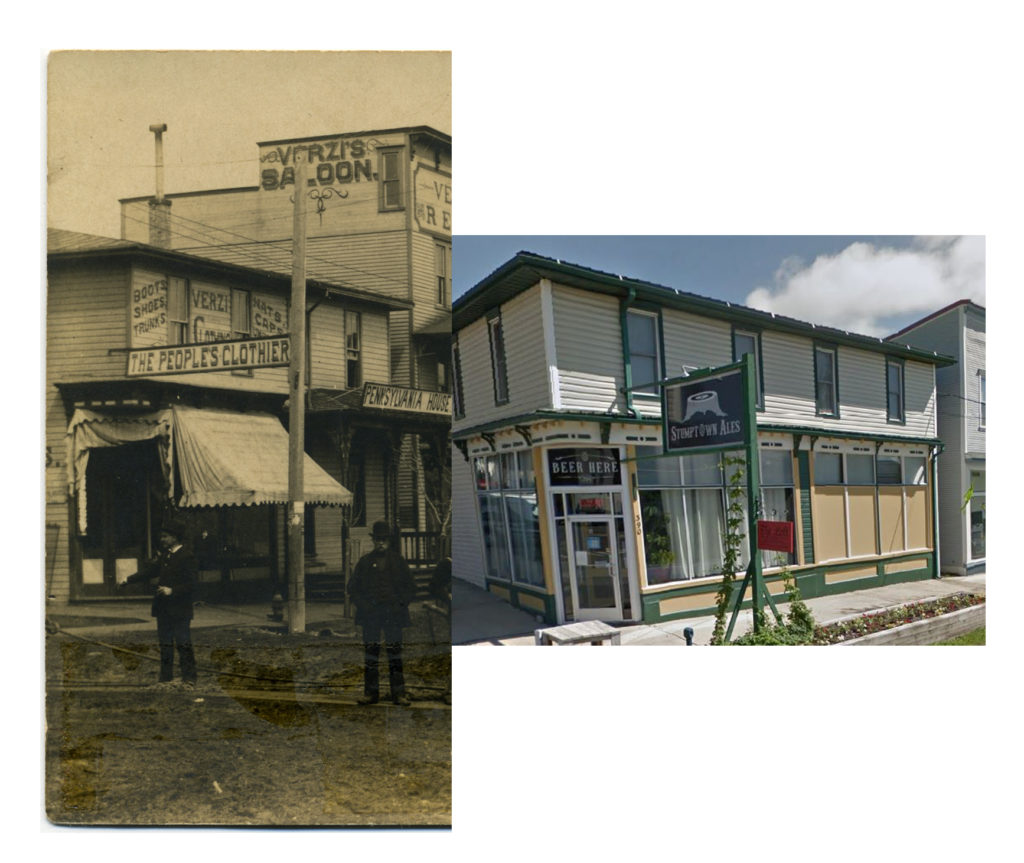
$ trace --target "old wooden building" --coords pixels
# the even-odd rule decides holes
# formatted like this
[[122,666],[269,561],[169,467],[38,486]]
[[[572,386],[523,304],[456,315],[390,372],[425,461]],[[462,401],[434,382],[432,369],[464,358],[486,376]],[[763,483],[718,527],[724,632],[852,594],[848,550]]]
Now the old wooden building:
[[[186,513],[207,594],[269,598],[283,576],[284,534],[281,506],[288,498],[286,410],[290,279],[280,274],[194,256],[130,240],[115,240],[62,231],[49,231],[45,395],[46,593],[55,602],[115,596],[120,583],[154,550],[161,522],[173,510]],[[389,331],[391,314],[410,314],[409,300],[312,279],[307,289],[306,549],[309,576],[341,572],[351,548],[346,541],[367,532],[375,519],[399,522],[402,418],[418,422],[407,388],[393,386]]]

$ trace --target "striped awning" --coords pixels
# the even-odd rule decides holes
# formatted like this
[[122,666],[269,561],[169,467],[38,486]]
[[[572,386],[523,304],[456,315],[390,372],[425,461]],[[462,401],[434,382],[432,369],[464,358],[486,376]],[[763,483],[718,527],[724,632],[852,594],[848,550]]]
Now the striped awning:
[[[189,507],[275,504],[289,502],[289,435],[277,418],[269,414],[235,412],[226,410],[175,406],[172,411],[175,456],[181,483],[180,507]],[[304,453],[303,482],[305,502],[323,505],[349,505],[353,495],[308,455]]]

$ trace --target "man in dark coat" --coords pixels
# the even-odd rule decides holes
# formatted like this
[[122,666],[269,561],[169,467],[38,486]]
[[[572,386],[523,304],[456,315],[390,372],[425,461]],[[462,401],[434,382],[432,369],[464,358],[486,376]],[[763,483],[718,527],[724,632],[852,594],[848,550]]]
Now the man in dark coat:
[[193,617],[193,593],[199,576],[196,561],[183,544],[185,532],[181,524],[172,521],[165,524],[161,531],[162,551],[138,572],[128,577],[125,583],[156,581],[156,588],[150,612],[156,618],[158,639],[160,650],[160,685],[169,685],[173,679],[173,665],[175,646],[179,655],[181,677],[186,688],[193,688],[198,678],[189,625]]
[[379,662],[381,643],[386,644],[391,699],[395,704],[407,706],[410,702],[405,693],[402,653],[402,629],[411,624],[408,607],[415,594],[415,586],[407,564],[399,554],[387,547],[390,530],[386,522],[378,521],[372,527],[373,550],[358,561],[348,587],[348,593],[355,606],[355,623],[362,628],[364,647],[364,694],[359,700],[360,705],[376,703],[380,699]]

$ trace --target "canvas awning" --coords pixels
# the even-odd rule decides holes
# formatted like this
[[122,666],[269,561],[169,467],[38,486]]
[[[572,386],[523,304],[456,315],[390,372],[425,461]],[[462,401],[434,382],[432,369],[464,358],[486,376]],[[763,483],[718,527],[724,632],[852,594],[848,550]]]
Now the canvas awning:
[[[279,420],[270,414],[248,413],[174,406],[172,410],[174,423],[175,453],[181,485],[180,507],[250,505],[287,503],[289,499],[288,465],[289,457],[289,435]],[[308,455],[304,453],[303,482],[305,502],[324,505],[349,505],[353,495],[332,477]]]
[[160,464],[169,495],[173,495],[171,445],[172,423],[171,412],[166,410],[132,415],[104,414],[84,409],[76,409],[69,424],[66,436],[69,492],[78,501],[78,530],[84,534],[87,529],[86,474],[90,450],[97,448],[120,445],[153,439],[157,442]]

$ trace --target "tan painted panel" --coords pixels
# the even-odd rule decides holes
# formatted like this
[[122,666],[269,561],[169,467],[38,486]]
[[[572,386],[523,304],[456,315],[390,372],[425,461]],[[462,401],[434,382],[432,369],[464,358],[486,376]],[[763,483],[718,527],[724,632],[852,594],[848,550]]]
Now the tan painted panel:
[[545,605],[543,600],[531,594],[521,592],[517,593],[519,606],[530,608],[540,612],[545,612]]
[[854,569],[829,572],[825,572],[825,584],[839,583],[860,578],[873,577],[877,575],[877,568],[874,566],[867,566]]
[[923,558],[919,558],[888,564],[885,567],[885,572],[888,574],[922,569],[927,567],[928,563],[927,559]]
[[694,594],[675,597],[661,601],[659,605],[659,613],[663,616],[680,612],[704,608],[714,607],[716,603],[716,594],[712,593]]
[[508,589],[495,585],[491,585],[488,590],[496,596],[506,601],[511,601],[510,593]]
[[845,514],[844,487],[817,487],[812,493],[812,504],[814,527],[814,541],[816,557],[818,561],[846,558]]
[[907,549],[915,549],[931,547],[928,528],[929,495],[927,486],[919,486],[905,489],[906,495],[907,523]]
[[848,497],[850,547],[850,558],[876,554],[876,516],[874,488],[851,487],[847,489]]
[[879,488],[879,520],[881,553],[887,553],[904,550],[903,525],[903,490],[900,486],[890,488]]

